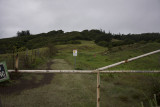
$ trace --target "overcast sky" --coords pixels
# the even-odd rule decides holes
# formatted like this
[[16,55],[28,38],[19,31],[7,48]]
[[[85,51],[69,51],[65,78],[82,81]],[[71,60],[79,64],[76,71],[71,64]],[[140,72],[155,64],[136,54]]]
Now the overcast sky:
[[73,31],[81,31],[85,29],[101,29],[107,32],[109,31],[113,33],[133,33],[156,32],[160,32],[160,0],[0,0],[0,38],[5,38],[15,36],[17,31],[26,30],[30,30],[31,33],[34,34],[51,31],[52,30],[58,30],[62,29],[66,32]]

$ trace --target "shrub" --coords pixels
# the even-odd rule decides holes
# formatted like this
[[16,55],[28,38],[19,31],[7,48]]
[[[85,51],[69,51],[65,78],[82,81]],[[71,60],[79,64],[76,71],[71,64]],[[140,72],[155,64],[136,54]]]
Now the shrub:
[[81,44],[81,42],[77,40],[70,40],[72,41],[68,41],[67,44]]
[[105,41],[101,41],[97,43],[97,44],[101,46],[106,47],[110,44],[109,43]]
[[49,56],[50,57],[56,54],[57,53],[57,49],[54,44],[49,43],[47,46],[48,48],[48,52],[47,52]]
[[120,46],[124,44],[124,42],[122,41],[114,41],[113,43],[112,41],[112,46]]

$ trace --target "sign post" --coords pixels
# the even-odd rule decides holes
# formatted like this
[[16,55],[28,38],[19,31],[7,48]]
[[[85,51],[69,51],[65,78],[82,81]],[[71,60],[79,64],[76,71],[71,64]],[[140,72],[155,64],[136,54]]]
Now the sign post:
[[73,50],[73,56],[75,56],[75,58],[74,69],[76,69],[76,62],[77,50]]
[[6,64],[5,62],[0,62],[0,82],[5,81],[9,79],[9,76]]

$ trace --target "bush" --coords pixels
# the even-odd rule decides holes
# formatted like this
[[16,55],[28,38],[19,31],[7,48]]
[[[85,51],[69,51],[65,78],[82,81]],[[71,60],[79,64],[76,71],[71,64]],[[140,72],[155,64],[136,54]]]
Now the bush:
[[67,44],[81,44],[81,42],[77,40],[70,40],[72,41],[68,41]]
[[99,46],[107,47],[109,44],[109,43],[105,41],[101,41],[97,43]]
[[49,56],[50,57],[56,55],[57,51],[57,49],[54,44],[49,43],[47,46],[48,48],[48,52],[47,52]]
[[131,39],[125,39],[124,41],[124,45],[132,44],[136,42],[135,41]]
[[160,39],[159,39],[157,40],[155,41],[159,43],[160,43]]
[[124,42],[122,41],[114,41],[113,43],[112,41],[112,46],[120,46],[124,44]]
[[141,41],[138,43],[143,44],[148,43],[145,41]]

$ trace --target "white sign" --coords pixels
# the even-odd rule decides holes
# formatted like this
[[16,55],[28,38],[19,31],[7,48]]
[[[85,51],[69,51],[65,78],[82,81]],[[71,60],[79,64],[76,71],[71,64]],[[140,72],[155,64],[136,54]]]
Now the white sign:
[[77,50],[73,50],[73,56],[77,56]]

